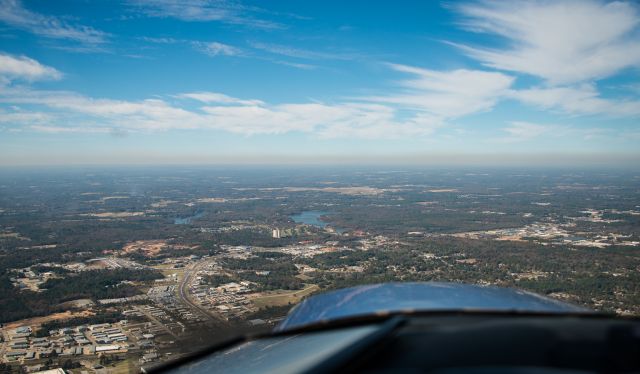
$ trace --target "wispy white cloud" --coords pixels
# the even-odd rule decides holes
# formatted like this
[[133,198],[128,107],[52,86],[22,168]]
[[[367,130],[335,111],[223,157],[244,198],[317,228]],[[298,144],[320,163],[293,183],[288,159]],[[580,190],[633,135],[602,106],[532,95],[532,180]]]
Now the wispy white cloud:
[[[582,114],[611,112],[611,103],[598,97],[596,92],[587,85],[571,89],[556,87],[514,91],[511,87],[515,78],[504,73],[462,69],[447,71],[436,71],[404,65],[386,64],[389,68],[409,76],[398,81],[397,88],[389,90],[387,94],[345,99],[334,103],[314,102],[300,102],[273,104],[258,99],[233,97],[222,93],[206,91],[188,92],[165,97],[134,101],[94,98],[68,91],[47,91],[8,84],[0,86],[0,104],[28,107],[34,115],[30,116],[17,110],[0,112],[0,122],[33,130],[53,133],[82,132],[145,131],[186,130],[219,130],[246,135],[300,132],[323,138],[402,138],[426,136],[445,126],[454,119],[492,110],[501,99],[510,98],[543,108]],[[3,64],[3,68],[15,76],[25,76],[24,80],[55,76],[60,73],[26,57],[4,56],[17,65]],[[514,121],[505,131],[508,135],[499,141],[516,142],[552,134],[550,126]],[[626,106],[612,106],[623,115],[639,114],[637,102]],[[46,122],[41,121],[42,117],[35,113],[47,113]]]
[[132,0],[128,2],[132,7],[151,17],[169,18],[173,18],[188,22],[205,22],[214,21],[245,26],[248,27],[266,29],[278,29],[285,27],[280,23],[258,18],[254,15],[264,13],[260,8],[251,7],[247,7],[237,2],[213,0]]
[[111,130],[107,128],[89,127],[76,127],[78,126],[70,127],[57,126],[45,125],[32,125],[28,127],[31,130],[38,132],[54,134],[73,133],[110,133]]
[[624,89],[633,93],[640,95],[640,82],[633,82],[635,83],[631,83],[623,85],[620,88]]
[[610,116],[631,117],[640,116],[640,100],[634,99],[608,99],[601,96],[593,84],[588,84],[584,84],[567,87],[538,87],[527,89],[518,90],[510,92],[509,96],[526,104],[538,107],[547,110],[553,110],[575,115],[592,115],[601,114]]
[[[61,128],[60,132],[70,132],[75,123],[82,123],[83,131],[87,131],[87,124],[93,124],[97,130],[120,129],[135,131],[159,131],[173,129],[216,129],[245,135],[296,132],[308,133],[323,138],[351,137],[368,138],[387,138],[428,135],[446,124],[447,120],[486,110],[490,110],[509,87],[513,78],[501,73],[466,70],[439,72],[402,65],[387,65],[398,72],[412,74],[411,78],[399,82],[400,92],[384,96],[361,97],[334,103],[317,102],[270,104],[261,100],[238,98],[215,92],[204,91],[183,93],[173,96],[174,101],[156,98],[138,101],[133,101],[92,98],[72,92],[35,90],[27,87],[11,86],[0,86],[0,103],[11,105],[27,105],[50,114],[53,118],[46,131],[54,132],[53,128]],[[44,129],[40,127],[29,127],[33,130]],[[194,108],[193,102],[202,103]]]
[[410,74],[414,77],[400,82],[403,91],[384,96],[374,96],[362,98],[363,100],[397,105],[407,108],[426,112],[436,116],[449,119],[463,116],[492,109],[500,99],[506,95],[515,78],[503,73],[461,69],[448,71],[438,71],[423,69],[404,65],[388,64],[393,70]]
[[551,133],[556,134],[563,129],[561,126],[545,125],[527,122],[515,121],[510,123],[508,127],[503,128],[503,131],[507,133],[507,136],[496,139],[497,142],[504,143],[510,143],[528,141],[539,137],[543,135],[547,135]]
[[440,123],[428,123],[421,121],[416,117],[406,120],[398,119],[395,110],[387,106],[366,104],[350,103],[329,104],[319,103],[291,103],[271,106],[249,106],[235,107],[219,106],[202,108],[215,123],[224,124],[224,130],[250,135],[263,133],[278,134],[295,131],[315,134],[323,138],[342,138],[346,137],[373,138],[393,138],[411,135],[425,135],[431,133]]
[[151,37],[143,36],[136,39],[146,42],[157,44],[180,44],[187,45],[200,52],[213,57],[218,56],[232,56],[245,57],[248,55],[241,48],[216,41],[204,41],[172,38],[166,37]]
[[84,54],[107,53],[112,53],[112,49],[111,49],[103,44],[99,45],[93,44],[65,45],[57,43],[45,43],[46,46],[50,48],[79,54]]
[[[256,54],[256,50],[261,50],[252,43],[246,49],[219,42],[209,42],[193,40],[180,39],[161,37],[139,37],[138,39],[149,43],[160,44],[184,44],[189,45],[196,50],[212,57],[221,56],[219,55],[228,56],[252,58],[270,62],[276,64],[293,67],[297,69],[308,70],[312,70],[318,67],[312,64],[289,61],[262,55]],[[297,56],[311,56],[312,52],[308,51],[297,50],[298,54],[288,51],[292,53],[281,53],[271,52],[274,54],[280,54],[288,57],[293,54]]]
[[0,52],[0,80],[6,80],[21,79],[29,81],[48,79],[59,79],[63,76],[59,71],[51,67],[43,65],[37,61],[25,56],[13,56],[6,54]]
[[552,84],[569,84],[605,78],[629,67],[640,66],[640,15],[639,6],[630,2],[605,2],[597,0],[574,0],[552,1],[541,0],[517,1],[499,1],[487,0],[453,7],[465,18],[461,24],[469,30],[503,37],[509,44],[503,48],[487,48],[456,44],[462,50],[488,67],[533,75],[541,78]]
[[168,37],[150,37],[145,36],[141,37],[138,37],[137,39],[151,43],[162,44],[173,44],[181,42],[185,42],[183,41],[185,40]]
[[17,105],[31,105],[49,109],[51,115],[64,120],[73,117],[76,121],[80,115],[86,116],[99,126],[114,127],[127,126],[129,121],[132,126],[140,129],[159,130],[174,128],[196,128],[191,124],[191,120],[197,120],[197,116],[184,109],[172,106],[162,100],[156,99],[150,99],[139,101],[132,101],[92,98],[72,92],[64,91],[52,91],[38,90],[22,87],[0,87],[0,102]]
[[553,124],[544,123],[544,124],[521,121],[512,121],[505,127],[501,129],[505,134],[505,136],[489,139],[492,143],[512,143],[535,142],[539,144],[548,140],[559,139],[572,142],[577,141],[596,142],[626,142],[632,139],[637,138],[638,132],[634,130],[618,130],[610,128],[594,127]]
[[243,51],[239,48],[226,44],[218,42],[205,42],[195,41],[191,43],[195,49],[200,51],[210,56],[240,56],[244,55]]
[[276,59],[264,59],[266,60],[276,64],[293,67],[298,69],[307,70],[313,70],[317,68],[318,68],[318,66],[310,64],[291,62],[292,61],[287,61]]
[[37,124],[43,124],[48,121],[52,120],[52,116],[47,113],[43,112],[28,112],[22,111],[18,109],[15,109],[11,111],[5,110],[0,110],[0,123],[9,124],[16,126],[21,126]]
[[264,105],[265,103],[260,100],[246,100],[240,99],[226,95],[221,93],[211,92],[194,92],[190,93],[185,93],[175,96],[181,98],[186,98],[195,100],[206,103],[234,104],[243,105]]
[[624,117],[636,117],[640,115],[640,101],[635,97],[606,97],[599,92],[596,81],[619,74],[625,69],[640,66],[640,6],[627,2],[604,2],[597,0],[562,0],[558,1],[528,0],[509,2],[483,0],[476,2],[453,6],[463,17],[461,25],[471,31],[496,35],[506,39],[505,47],[486,48],[467,45],[453,44],[473,58],[491,68],[539,77],[545,82],[541,85],[518,89],[510,89],[502,98],[512,98],[532,107],[572,115],[600,115]]
[[[29,88],[4,86],[0,88],[0,103],[12,105],[26,105],[46,113],[50,116],[46,123],[31,123],[23,121],[14,124],[29,124],[28,130],[64,133],[73,132],[77,126],[79,132],[87,132],[93,129],[97,132],[126,131],[161,131],[179,129],[220,130],[244,135],[267,134],[280,134],[292,132],[306,133],[323,138],[357,137],[362,138],[391,138],[428,135],[443,124],[439,118],[422,113],[400,116],[397,109],[387,105],[350,102],[330,104],[320,102],[272,104],[253,99],[240,99],[221,94],[208,92],[188,93],[175,96],[179,101],[173,103],[160,99],[151,99],[139,101],[132,101],[92,98],[71,92],[34,90]],[[204,104],[196,109],[189,109],[180,100],[195,100]],[[6,123],[12,123],[8,117]]]
[[19,0],[0,0],[0,21],[13,27],[24,30],[43,37],[54,39],[60,39],[69,40],[85,44],[98,45],[106,42],[109,36],[107,33],[100,31],[88,26],[71,24],[63,20],[53,16],[36,13],[24,8]]
[[341,53],[335,53],[320,51],[307,50],[279,44],[256,42],[250,42],[249,44],[252,48],[274,54],[300,59],[308,59],[315,60],[319,59],[340,60],[351,60],[355,58],[355,56],[351,54]]

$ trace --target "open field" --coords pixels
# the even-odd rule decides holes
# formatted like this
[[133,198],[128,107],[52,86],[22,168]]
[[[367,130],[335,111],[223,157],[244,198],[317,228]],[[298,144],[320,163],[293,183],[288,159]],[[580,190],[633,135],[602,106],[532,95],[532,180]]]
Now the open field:
[[394,192],[398,189],[382,189],[366,186],[360,186],[358,187],[325,187],[321,188],[311,187],[288,187],[282,188],[288,192],[321,192],[336,193],[346,195],[355,195],[353,196],[362,195],[378,195],[388,191]]
[[7,329],[14,329],[21,326],[29,326],[38,327],[43,324],[49,322],[57,320],[64,320],[73,318],[78,317],[85,317],[90,316],[95,314],[90,311],[86,310],[79,312],[73,312],[69,311],[60,313],[56,313],[45,316],[26,319],[14,321],[6,324],[5,327]]
[[140,240],[128,244],[124,246],[122,250],[126,254],[137,252],[141,253],[147,257],[151,257],[155,256],[162,250],[168,247],[167,241],[163,240]]
[[161,265],[157,265],[153,266],[153,268],[161,272],[165,277],[169,277],[173,274],[177,274],[177,279],[182,279],[184,272],[184,268],[175,268],[171,265],[163,264]]
[[298,303],[302,298],[307,296],[320,289],[317,285],[313,284],[311,285],[307,285],[304,289],[295,291],[272,291],[275,293],[264,293],[254,294],[256,297],[251,300],[256,307],[279,306]]
[[133,363],[134,358],[128,358],[109,365],[104,368],[101,372],[112,374],[120,374],[133,373],[139,371],[139,366],[136,366],[134,362]]

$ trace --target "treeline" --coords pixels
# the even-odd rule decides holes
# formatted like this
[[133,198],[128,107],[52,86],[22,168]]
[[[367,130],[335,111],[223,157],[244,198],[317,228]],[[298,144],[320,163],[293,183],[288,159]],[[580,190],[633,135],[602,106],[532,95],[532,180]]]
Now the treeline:
[[471,240],[452,238],[407,239],[407,245],[398,248],[376,249],[365,251],[344,251],[324,254],[300,261],[323,270],[333,267],[356,265],[363,266],[363,272],[335,273],[323,271],[316,272],[312,281],[324,289],[342,288],[362,284],[402,281],[436,281],[459,282],[474,284],[487,282],[501,286],[521,288],[542,294],[563,293],[570,295],[571,301],[600,310],[627,309],[640,315],[640,274],[636,271],[640,266],[640,252],[639,248],[573,249],[566,246],[544,246],[533,243],[485,240]]
[[16,249],[0,251],[0,273],[6,273],[9,269],[24,268],[39,263],[55,262],[56,263],[63,263],[72,261],[77,262],[85,260],[90,258],[95,257],[95,253],[87,252],[80,253],[75,249],[68,248],[63,246],[63,247],[44,249]]
[[[232,278],[235,281],[243,280],[256,283],[258,291],[282,289],[289,290],[296,290],[304,287],[303,281],[296,277],[298,271],[294,264],[290,255],[283,254],[275,252],[264,252],[260,253],[256,253],[257,257],[251,257],[247,259],[225,259],[224,267],[236,271],[236,276]],[[216,279],[220,281],[228,279]]]
[[363,251],[355,250],[357,251],[344,250],[342,251],[330,252],[321,254],[313,257],[297,259],[297,261],[319,269],[320,270],[327,270],[331,268],[342,266],[354,266],[360,264],[360,263],[376,256],[376,251]]
[[97,270],[81,272],[75,275],[64,278],[56,278],[50,279],[41,286],[41,288],[47,290],[41,293],[45,297],[58,303],[81,298],[101,299],[126,297],[135,295],[139,293],[137,287],[123,282],[142,282],[155,280],[163,277],[160,272],[149,270],[114,269],[110,270]]
[[303,288],[304,284],[301,280],[290,274],[284,274],[276,272],[271,272],[267,275],[259,275],[254,272],[246,271],[238,274],[244,280],[253,282],[258,285],[257,290],[262,291],[282,289],[285,290],[298,290]]
[[30,267],[32,271],[34,271],[39,274],[47,272],[51,272],[55,274],[63,276],[69,273],[70,273],[70,271],[64,268],[55,266],[37,265]]
[[217,244],[232,245],[249,245],[263,247],[277,247],[284,246],[295,243],[297,239],[293,237],[283,238],[277,239],[272,237],[272,233],[265,230],[258,231],[254,230],[237,230],[237,231],[218,233],[213,237],[212,241]]
[[269,271],[277,271],[286,274],[294,275],[297,274],[297,269],[294,265],[291,256],[274,258],[276,257],[261,257],[258,256],[245,259],[240,259],[228,258],[224,260],[225,267],[234,270],[246,270]]
[[162,274],[156,271],[147,270],[114,269],[116,270],[98,270],[82,272],[62,279],[50,279],[41,286],[42,292],[20,291],[14,287],[6,274],[0,277],[0,299],[4,301],[0,305],[0,323],[62,311],[61,303],[72,300],[86,298],[95,300],[109,298],[116,298],[132,296],[140,293],[137,287],[127,283],[128,281],[135,282],[144,282],[162,278]]
[[253,282],[257,285],[254,287],[256,291],[262,291],[283,289],[284,290],[296,290],[304,288],[304,283],[299,279],[289,274],[282,274],[271,272],[267,275],[259,275],[254,272],[256,271],[239,271],[236,275],[232,276],[224,275],[212,275],[203,277],[203,281],[207,284],[213,287],[217,287],[227,283],[233,282],[248,281]]
[[238,282],[238,278],[226,275],[204,275],[203,277],[203,281],[207,284],[212,286],[213,287],[217,287],[223,284],[234,282]]

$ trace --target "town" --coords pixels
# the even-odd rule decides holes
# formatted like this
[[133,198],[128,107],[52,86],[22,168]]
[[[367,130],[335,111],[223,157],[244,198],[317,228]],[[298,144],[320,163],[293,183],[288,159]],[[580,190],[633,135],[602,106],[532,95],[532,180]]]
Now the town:
[[[295,304],[317,292],[361,284],[395,281],[448,281],[522,288],[595,309],[625,315],[640,315],[639,292],[640,210],[632,177],[608,176],[605,185],[588,173],[583,176],[555,174],[540,186],[538,177],[493,170],[490,184],[483,176],[470,177],[464,171],[444,177],[436,172],[361,173],[355,178],[351,171],[303,180],[291,187],[292,175],[262,179],[254,174],[213,170],[208,174],[148,179],[123,173],[115,180],[105,176],[74,176],[75,185],[41,179],[35,188],[25,188],[26,182],[0,185],[0,260],[2,267],[2,288],[0,360],[6,369],[36,372],[51,369],[90,373],[127,372],[163,362],[240,334],[268,331],[278,324]],[[50,214],[37,203],[44,198],[54,205],[63,188],[76,202]],[[135,185],[137,193],[128,193],[120,187]],[[176,186],[189,180],[190,188]],[[54,213],[55,220],[40,219]],[[600,199],[607,190],[606,202]]]

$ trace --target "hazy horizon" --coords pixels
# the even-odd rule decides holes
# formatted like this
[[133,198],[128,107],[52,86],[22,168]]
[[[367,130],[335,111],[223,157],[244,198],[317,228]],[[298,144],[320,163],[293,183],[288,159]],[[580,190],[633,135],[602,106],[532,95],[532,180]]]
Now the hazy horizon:
[[46,169],[94,167],[98,168],[121,167],[226,167],[334,167],[348,167],[383,168],[396,167],[475,168],[549,168],[553,169],[572,168],[591,169],[610,168],[636,170],[640,168],[640,156],[633,154],[549,154],[541,155],[519,154],[487,154],[479,155],[457,154],[397,155],[392,156],[364,155],[349,157],[342,155],[320,155],[307,157],[285,156],[240,157],[192,158],[142,158],[132,161],[124,157],[120,160],[103,158],[70,160],[50,159],[48,163],[42,162],[33,162],[23,159],[15,163],[4,163],[5,159],[0,161],[0,169],[31,168],[42,168]]

